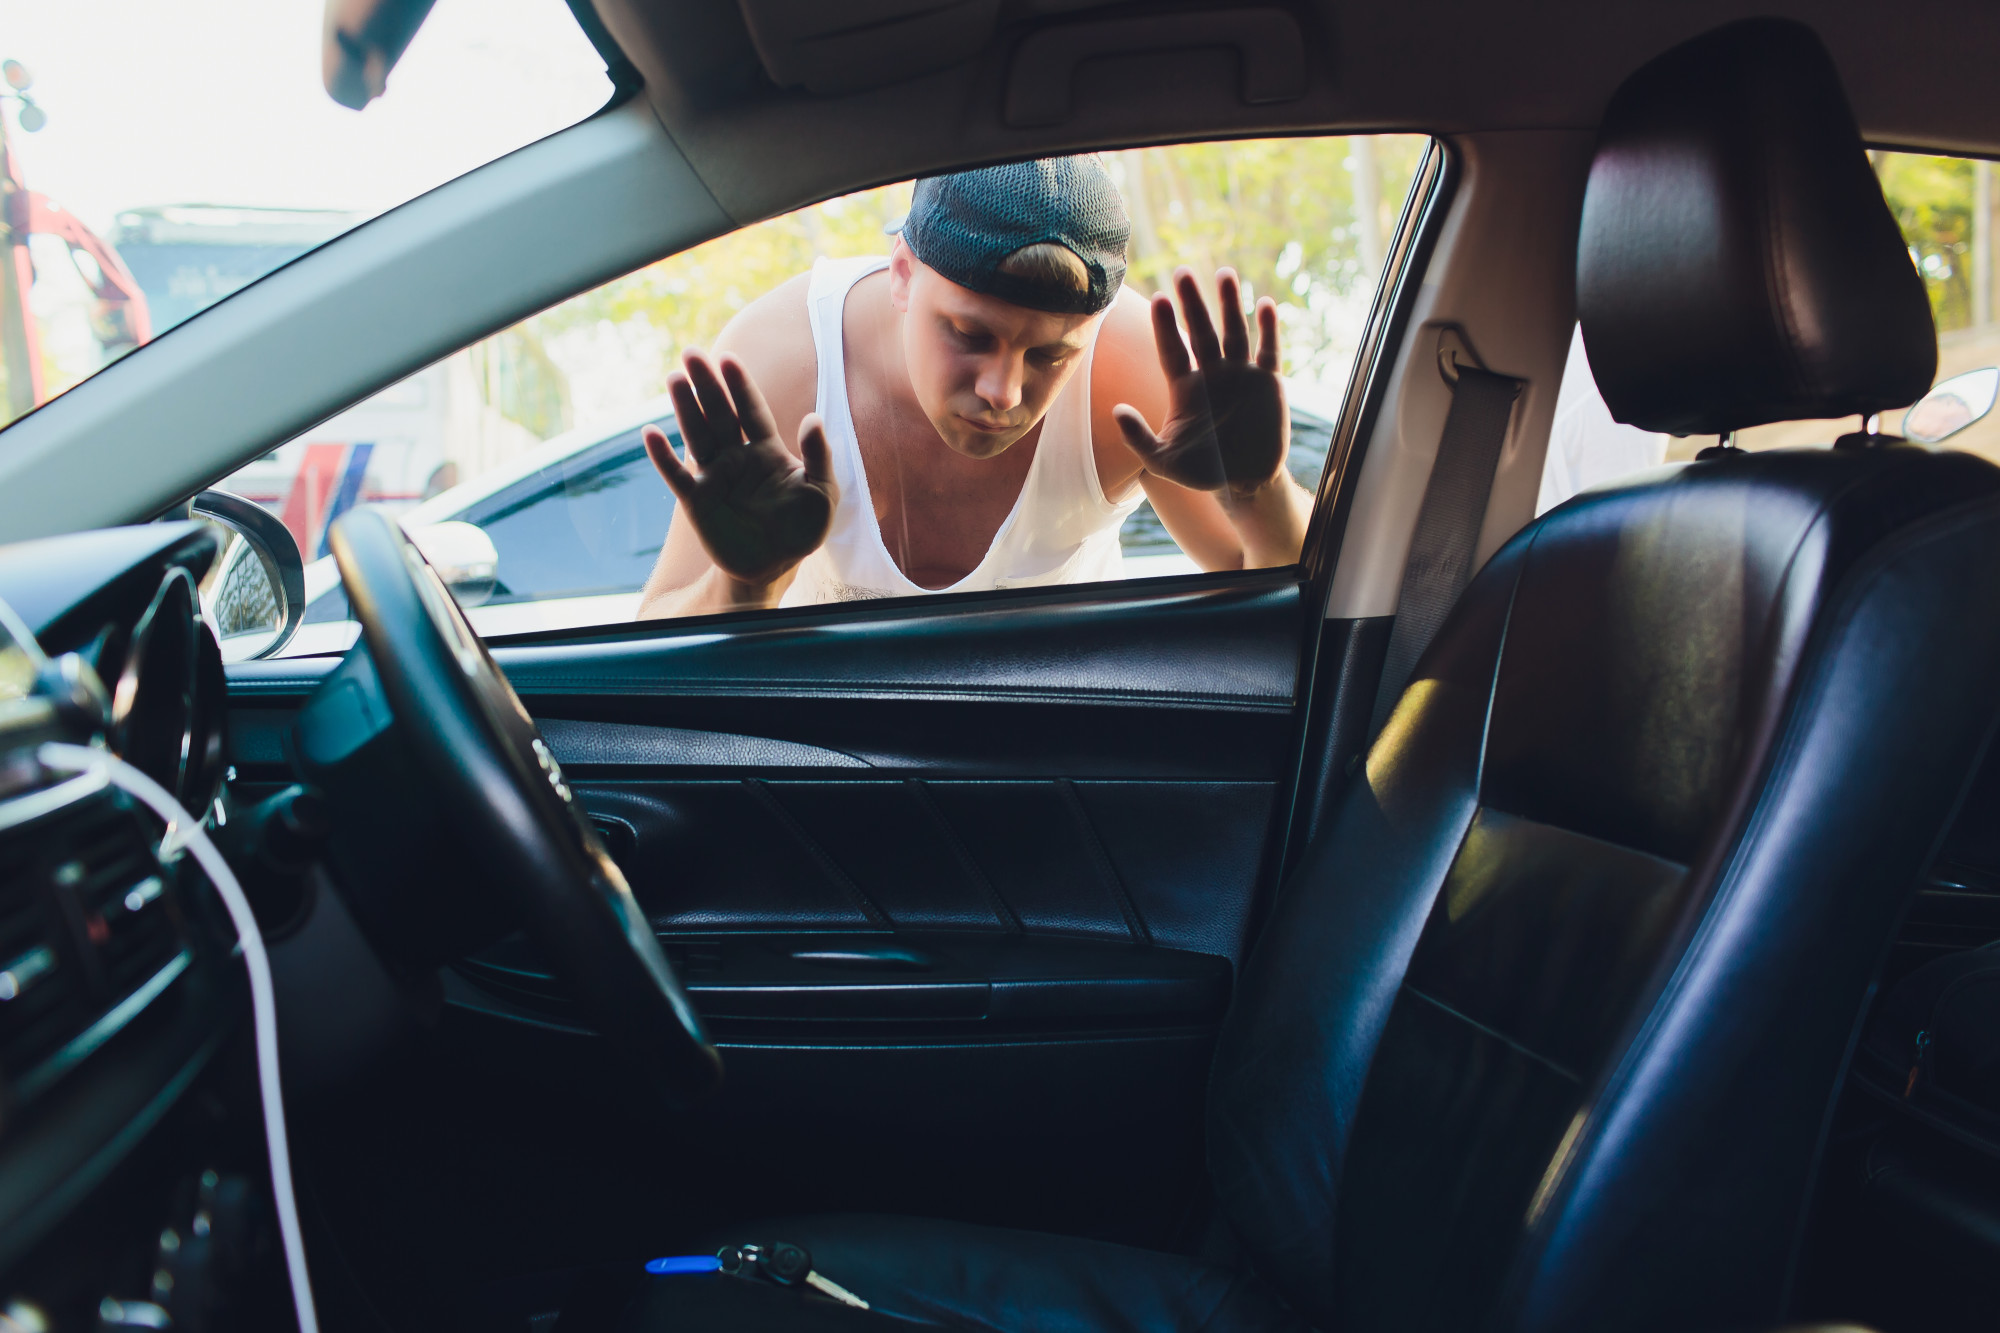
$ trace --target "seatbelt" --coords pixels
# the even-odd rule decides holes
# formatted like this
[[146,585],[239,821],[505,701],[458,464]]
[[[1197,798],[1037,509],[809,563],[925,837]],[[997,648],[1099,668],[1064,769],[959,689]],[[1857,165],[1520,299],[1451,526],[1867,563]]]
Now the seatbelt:
[[1379,732],[1405,688],[1418,661],[1470,579],[1471,564],[1501,450],[1522,381],[1460,363],[1452,401],[1415,526],[1370,729],[1371,736]]

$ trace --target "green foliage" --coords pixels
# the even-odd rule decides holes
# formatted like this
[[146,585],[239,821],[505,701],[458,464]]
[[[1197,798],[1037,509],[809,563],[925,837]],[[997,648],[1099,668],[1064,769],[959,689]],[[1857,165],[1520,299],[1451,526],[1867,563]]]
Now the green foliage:
[[[1218,265],[1233,265],[1256,293],[1273,295],[1283,308],[1287,373],[1308,374],[1345,367],[1357,301],[1364,309],[1378,276],[1362,251],[1363,227],[1354,212],[1356,158],[1348,138],[1290,138],[1133,150],[1106,155],[1135,222],[1128,282],[1143,295],[1158,291],[1178,264],[1191,264],[1208,286]],[[902,184],[850,195],[745,228],[637,271],[541,315],[531,322],[547,340],[600,324],[650,335],[663,352],[662,368],[687,347],[709,347],[728,320],[755,298],[811,267],[816,258],[887,253],[893,239],[887,229],[907,213],[911,186]],[[1374,232],[1389,236],[1427,140],[1407,135],[1374,137],[1379,200]]]
[[636,321],[657,330],[675,353],[685,348],[709,346],[734,314],[759,296],[811,267],[815,259],[886,253],[892,241],[888,228],[906,215],[912,187],[904,183],[850,195],[744,228],[620,278],[538,317],[537,321],[550,336],[601,321],[623,326]]
[[506,416],[547,440],[573,424],[568,378],[543,346],[541,320],[532,320],[500,332],[469,348],[472,368],[484,400]]
[[1898,153],[1875,154],[1877,170],[1887,201],[1910,248],[1930,296],[1934,318],[1940,331],[1965,327],[1973,321],[1972,280],[1973,164],[1969,159]]
[[[1166,286],[1175,267],[1189,264],[1207,287],[1218,266],[1233,266],[1255,295],[1271,295],[1284,312],[1285,373],[1299,376],[1325,370],[1351,352],[1340,316],[1367,302],[1379,278],[1380,253],[1365,254],[1366,225],[1356,212],[1357,172],[1369,168],[1354,139],[1339,137],[1225,142],[1128,151],[1113,158],[1134,225],[1129,283],[1148,296]],[[1427,140],[1420,136],[1372,136],[1377,202],[1373,233],[1378,244],[1391,233]]]

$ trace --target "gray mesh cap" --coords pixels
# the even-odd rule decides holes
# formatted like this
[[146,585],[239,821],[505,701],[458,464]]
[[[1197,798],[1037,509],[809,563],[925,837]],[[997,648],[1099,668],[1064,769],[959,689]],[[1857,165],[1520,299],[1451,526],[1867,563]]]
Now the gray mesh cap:
[[[1027,308],[1058,314],[1098,314],[1110,306],[1124,280],[1130,225],[1120,196],[1100,160],[1090,155],[1044,159],[919,179],[902,235],[919,261],[960,286]],[[1078,256],[1089,276],[1089,291],[1079,292],[1058,283],[1042,282],[999,271],[1000,264],[1019,249],[1041,243],[1056,243]]]

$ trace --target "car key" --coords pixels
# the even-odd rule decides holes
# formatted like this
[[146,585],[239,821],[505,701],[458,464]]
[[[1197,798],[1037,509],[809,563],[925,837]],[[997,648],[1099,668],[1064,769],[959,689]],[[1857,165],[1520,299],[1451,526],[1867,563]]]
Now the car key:
[[863,1309],[870,1308],[867,1302],[813,1269],[810,1252],[800,1246],[779,1242],[768,1248],[764,1253],[762,1262],[765,1275],[774,1282],[787,1286],[802,1283],[836,1300]]
[[840,1302],[861,1309],[871,1308],[868,1302],[813,1269],[810,1252],[803,1247],[783,1242],[777,1242],[767,1246],[752,1244],[723,1247],[716,1256],[722,1272],[743,1276],[760,1276],[776,1285],[788,1287],[804,1285]]

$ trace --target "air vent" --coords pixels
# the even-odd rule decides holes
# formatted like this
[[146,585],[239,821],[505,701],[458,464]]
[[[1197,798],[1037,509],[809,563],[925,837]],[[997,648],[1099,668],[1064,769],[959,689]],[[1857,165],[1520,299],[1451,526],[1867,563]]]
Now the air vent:
[[11,1079],[33,1068],[52,1055],[89,1022],[91,1005],[47,880],[47,862],[42,852],[44,822],[11,832],[0,846],[0,1066]]
[[74,895],[88,941],[94,947],[107,1002],[117,1002],[151,978],[181,950],[182,938],[164,885],[167,872],[158,864],[150,842],[135,813],[120,799],[106,798],[83,809],[63,827],[62,850],[51,874],[59,888]]
[[148,831],[123,797],[98,787],[44,816],[7,830],[0,838],[0,1066],[16,1096],[32,1095],[107,1038],[151,997],[132,999],[184,955],[185,939],[164,871],[155,857]]

